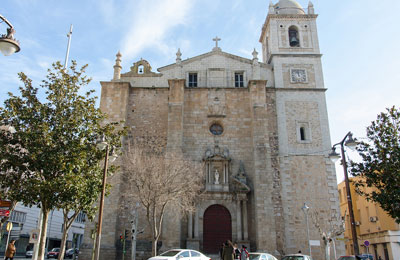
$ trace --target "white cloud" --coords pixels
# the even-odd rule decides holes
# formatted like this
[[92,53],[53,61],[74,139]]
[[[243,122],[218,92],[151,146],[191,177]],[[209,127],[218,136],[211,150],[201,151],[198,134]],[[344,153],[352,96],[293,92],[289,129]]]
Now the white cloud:
[[121,44],[121,52],[124,56],[126,60],[130,60],[146,48],[155,48],[163,53],[171,53],[171,48],[165,39],[167,32],[177,25],[187,24],[190,13],[190,10],[193,5],[194,1],[186,0],[147,0],[133,6],[131,16],[130,27],[123,38]]

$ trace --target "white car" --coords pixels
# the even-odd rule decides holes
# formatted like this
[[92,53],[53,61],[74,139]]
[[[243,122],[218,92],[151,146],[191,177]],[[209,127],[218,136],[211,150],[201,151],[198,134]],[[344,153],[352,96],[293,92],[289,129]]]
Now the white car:
[[249,260],[276,260],[278,259],[273,256],[273,255],[266,253],[253,252],[249,252]]
[[187,249],[171,249],[157,256],[152,257],[147,260],[210,260],[212,259],[199,252],[195,250]]
[[292,254],[284,256],[281,260],[312,260],[312,257],[307,255],[299,254]]

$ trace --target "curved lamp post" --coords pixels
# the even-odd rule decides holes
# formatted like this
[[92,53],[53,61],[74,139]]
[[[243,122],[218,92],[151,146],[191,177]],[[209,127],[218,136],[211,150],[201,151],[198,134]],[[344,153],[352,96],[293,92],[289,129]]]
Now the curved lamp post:
[[[350,217],[352,238],[353,244],[354,254],[359,256],[359,247],[357,237],[357,233],[356,228],[353,208],[350,188],[348,175],[347,162],[345,157],[345,153],[344,146],[350,147],[348,148],[353,149],[358,145],[356,141],[353,137],[351,132],[348,132],[341,142],[337,143],[338,144],[333,145],[332,150],[329,156],[334,163],[341,158],[344,172],[345,184],[347,197],[347,201],[349,212]],[[341,150],[341,156],[337,153],[335,147],[340,144]]]
[[102,184],[102,189],[101,193],[99,211],[97,228],[97,232],[95,246],[95,255],[94,260],[98,260],[100,255],[100,244],[101,240],[102,222],[103,214],[104,200],[105,194],[106,180],[108,165],[108,161],[113,162],[117,157],[117,156],[114,151],[114,149],[111,149],[111,155],[109,155],[110,146],[105,140],[104,135],[101,140],[97,143],[97,147],[101,150],[105,149],[106,153],[104,165]]
[[5,17],[0,14],[0,20],[4,21],[9,27],[8,29],[7,27],[7,34],[4,34],[0,35],[0,51],[3,55],[8,56],[16,52],[19,52],[20,50],[19,42],[14,38],[15,29],[12,25]]
[[307,237],[309,249],[309,256],[311,256],[311,247],[310,243],[309,228],[308,216],[308,212],[310,208],[305,202],[302,208],[302,209],[304,213],[306,218],[307,232]]

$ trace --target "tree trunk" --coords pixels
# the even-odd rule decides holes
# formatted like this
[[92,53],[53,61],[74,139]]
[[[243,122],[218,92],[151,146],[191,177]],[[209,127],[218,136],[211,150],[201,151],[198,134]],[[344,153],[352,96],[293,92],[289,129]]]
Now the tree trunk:
[[39,243],[38,248],[39,249],[38,254],[38,260],[44,260],[45,248],[45,244],[47,233],[47,225],[48,217],[50,210],[46,209],[47,208],[42,208],[42,213],[43,211],[42,218],[41,235],[39,239]]
[[157,247],[158,239],[154,239],[153,244],[153,256],[156,256],[157,254]]
[[69,228],[64,218],[64,228],[61,241],[60,248],[60,252],[58,258],[58,260],[60,260],[64,259],[65,249]]
[[66,212],[64,209],[63,211],[63,218],[64,226],[62,238],[60,248],[60,253],[58,257],[58,260],[60,260],[64,259],[66,242],[67,242],[68,232],[73,222],[76,218],[78,214],[78,211],[73,214],[69,220],[68,215],[69,212]]
[[330,260],[330,243],[328,239],[327,240],[324,244],[325,244],[325,258],[326,260]]

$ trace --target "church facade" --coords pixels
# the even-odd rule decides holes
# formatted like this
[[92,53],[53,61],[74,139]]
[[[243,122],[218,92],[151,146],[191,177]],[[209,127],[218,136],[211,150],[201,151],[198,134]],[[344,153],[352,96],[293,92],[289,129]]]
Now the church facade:
[[[308,252],[306,217],[301,207],[306,203],[323,218],[329,218],[332,212],[339,214],[339,208],[335,169],[328,156],[331,147],[324,85],[316,22],[317,17],[311,2],[306,11],[294,0],[281,0],[275,4],[270,3],[267,17],[261,29],[262,61],[258,58],[259,54],[254,50],[253,57],[245,58],[224,52],[218,45],[219,37],[214,38],[215,46],[211,51],[182,61],[180,49],[176,55],[176,62],[153,71],[148,61],[142,60],[135,62],[128,72],[122,73],[121,56],[118,52],[112,81],[102,82],[101,109],[109,115],[108,121],[118,121],[123,120],[131,135],[156,133],[166,139],[166,150],[178,150],[191,159],[204,162],[204,169],[199,174],[203,175],[205,192],[196,204],[196,211],[186,216],[166,218],[163,229],[161,251],[172,248],[193,248],[210,255],[217,254],[222,242],[227,239],[246,245],[253,251],[266,252],[279,256],[287,253]],[[126,229],[130,230],[131,208],[127,199],[129,176],[121,172],[108,180],[113,186],[110,196],[106,197],[101,248],[101,259],[120,259],[122,248],[118,238]],[[313,241],[312,254],[316,259],[323,259],[324,249],[322,237],[309,217],[309,237]],[[83,247],[80,258],[90,259],[93,242],[90,231],[94,229],[94,223],[87,223]],[[146,250],[138,236],[138,253]],[[343,245],[336,244],[338,254],[344,251]]]

